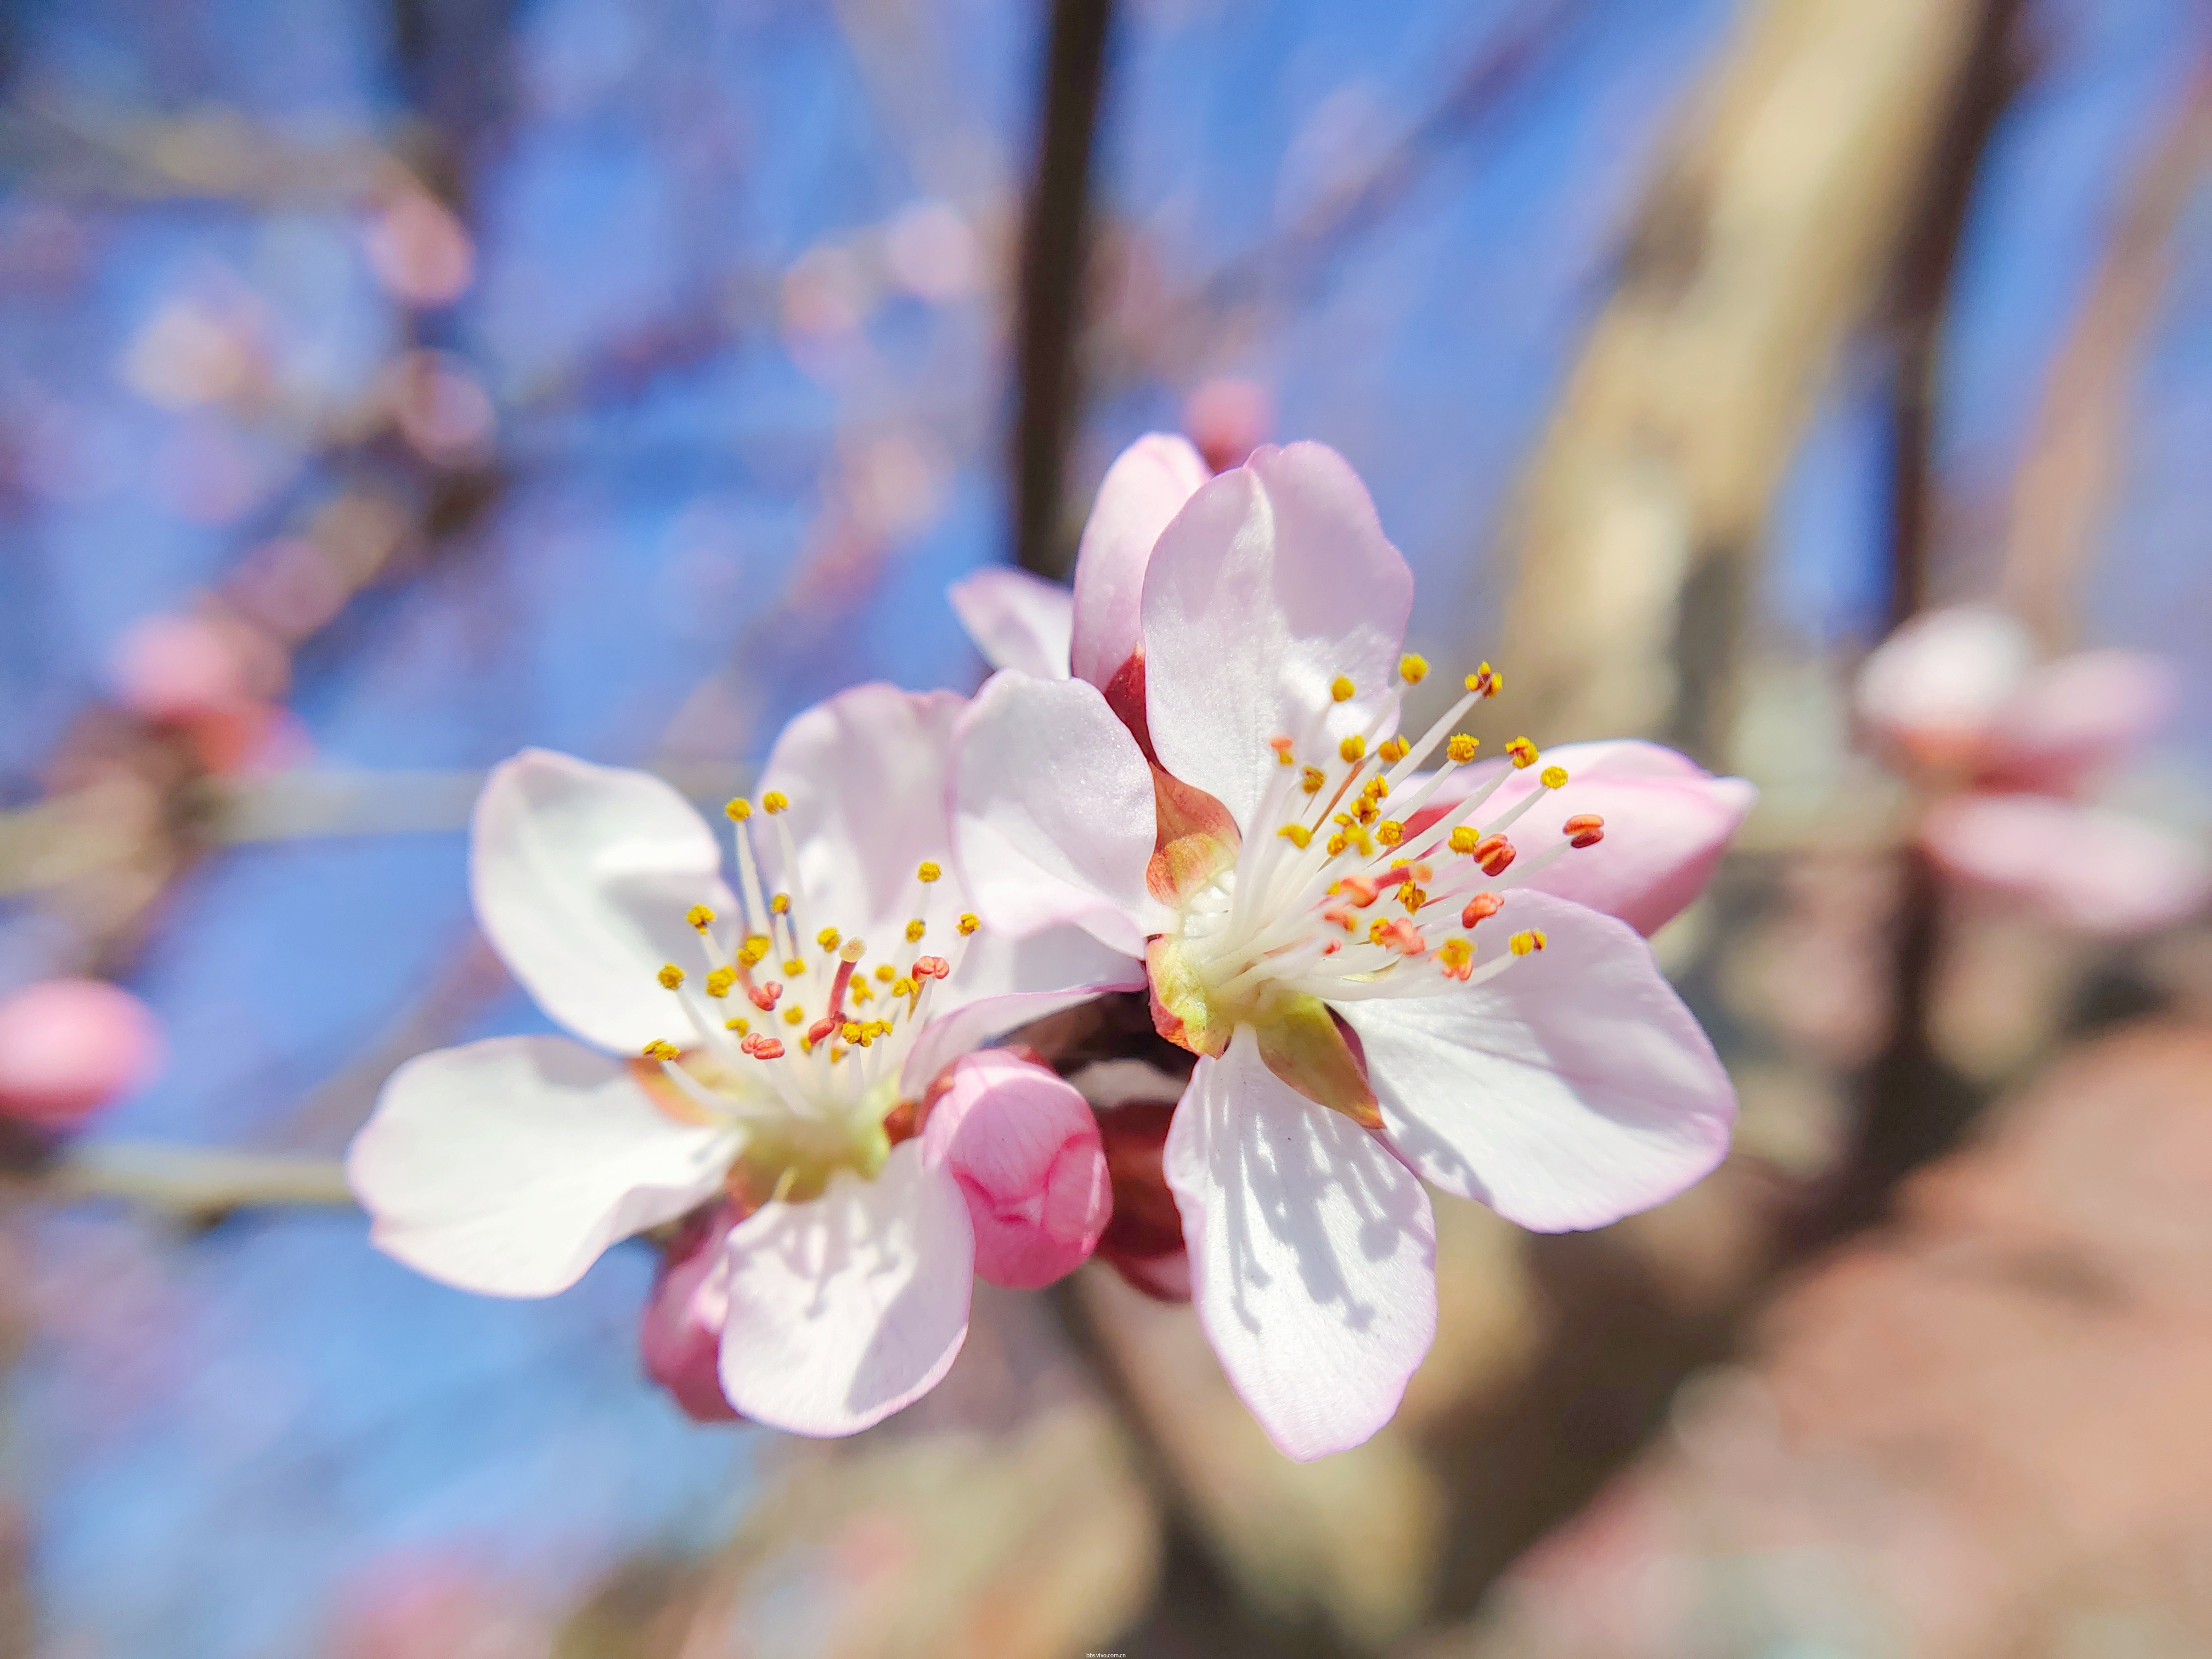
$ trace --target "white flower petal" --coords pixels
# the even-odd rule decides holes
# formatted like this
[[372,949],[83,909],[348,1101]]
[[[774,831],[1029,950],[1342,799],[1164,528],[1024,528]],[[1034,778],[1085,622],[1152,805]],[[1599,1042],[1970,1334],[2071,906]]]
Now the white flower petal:
[[964,881],[987,927],[1023,936],[1067,923],[1081,927],[1124,956],[1141,954],[1146,937],[1165,926],[1165,915],[1146,885],[1157,829],[1151,768],[1098,690],[1082,681],[1043,682],[1006,672],[988,681],[961,719],[954,757],[954,833]]
[[[946,787],[952,729],[966,700],[948,690],[915,694],[880,682],[851,687],[796,716],[780,734],[760,777],[762,793],[778,790],[788,798],[787,827],[797,846],[804,934],[830,925],[890,950],[892,933],[912,916],[917,866],[927,859],[950,866]],[[780,840],[764,813],[750,820],[767,872],[781,869]],[[960,903],[950,884],[940,884],[924,912],[927,920],[948,923]]]
[[947,596],[963,627],[993,669],[1012,668],[1038,678],[1068,678],[1074,597],[1069,589],[1016,568],[988,566],[951,585]]
[[1070,665],[1074,675],[1104,688],[1141,643],[1141,594],[1146,569],[1159,535],[1188,499],[1211,476],[1210,469],[1187,438],[1156,433],[1139,437],[1119,455],[1103,478],[1083,532],[1073,575],[1074,614]]
[[1391,1144],[1430,1182],[1538,1231],[1598,1227],[1674,1196],[1711,1170],[1725,1155],[1735,1115],[1734,1089],[1705,1034],[1653,964],[1649,947],[1626,923],[1549,895],[1518,889],[1475,935],[1493,953],[1517,930],[1542,930],[1547,945],[1486,982],[1463,988],[1438,975],[1437,995],[1347,1003],[1338,1011],[1358,1034]]
[[387,1254],[441,1282],[482,1293],[518,1297],[547,1296],[571,1285],[611,1243],[681,1215],[719,1189],[737,1144],[728,1130],[682,1124],[658,1109],[621,1063],[558,1037],[503,1037],[421,1055],[399,1067],[385,1085],[374,1114],[352,1142],[346,1164],[349,1184],[373,1220],[372,1240]]
[[896,1146],[873,1181],[841,1170],[819,1198],[795,1204],[769,1203],[730,1234],[729,1319],[721,1350],[720,1376],[729,1403],[744,1417],[799,1434],[839,1437],[868,1427],[929,1391],[948,1370],[965,1339],[973,1280],[974,1239],[965,1202],[951,1175],[927,1166],[918,1139]]
[[1201,1058],[1170,1129],[1163,1164],[1182,1218],[1193,1295],[1200,1321],[1231,1382],[1279,1449],[1305,1461],[1363,1443],[1393,1416],[1409,1376],[1430,1346],[1435,1327],[1434,1230],[1429,1201],[1417,1178],[1376,1139],[1343,1116],[1295,1094],[1265,1066],[1249,1028],[1240,1028],[1222,1059]]
[[[1366,489],[1341,456],[1318,443],[1256,449],[1245,466],[1224,473],[1198,490],[1159,538],[1145,579],[1142,608],[1149,736],[1167,771],[1220,799],[1246,832],[1276,761],[1269,739],[1287,734],[1309,750],[1358,732],[1373,742],[1389,734],[1386,726],[1370,732],[1394,674],[1413,599],[1412,573],[1383,534]],[[1338,704],[1330,688],[1340,675],[1353,682],[1354,696]]]
[[699,950],[684,914],[698,902],[726,912],[732,901],[720,876],[720,847],[705,821],[669,784],[646,773],[595,765],[550,751],[528,749],[493,769],[476,804],[471,825],[471,884],[478,921],[502,960],[549,1016],[586,1041],[625,1054],[681,1030],[682,1015],[654,975],[666,961],[692,969]]

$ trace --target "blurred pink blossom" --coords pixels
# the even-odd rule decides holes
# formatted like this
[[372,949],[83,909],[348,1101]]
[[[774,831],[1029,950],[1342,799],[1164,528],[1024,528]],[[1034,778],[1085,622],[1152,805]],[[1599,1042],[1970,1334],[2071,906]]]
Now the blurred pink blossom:
[[744,1212],[726,1203],[688,1219],[669,1248],[641,1316],[641,1353],[647,1376],[665,1390],[689,1418],[702,1423],[737,1421],[740,1417],[724,1395],[719,1375],[720,1350],[728,1319],[729,1291],[728,1237]]
[[165,1047],[155,1016],[137,998],[110,982],[86,978],[60,978],[34,982],[0,1000],[0,1114],[53,1130],[71,1127],[110,1102],[144,1086],[161,1069]]
[[450,304],[467,290],[475,272],[475,248],[467,230],[452,213],[427,191],[410,185],[380,207],[366,228],[365,243],[371,266],[386,291],[409,306],[428,309]]
[[1255,448],[1270,437],[1274,420],[1273,401],[1265,387],[1244,379],[1217,378],[1202,382],[1185,400],[1183,426],[1209,468],[1217,473],[1242,465]]
[[2212,892],[2212,863],[2198,842],[2088,802],[2094,787],[2139,750],[2172,708],[2172,678],[2163,664],[2142,653],[2106,649],[2037,663],[2032,635],[2016,620],[1990,609],[1960,607],[1929,612],[1905,624],[1867,659],[1856,685],[1856,710],[1878,752],[1930,798],[1918,830],[1922,843],[1941,867],[1957,878],[2019,894],[2080,930],[2118,935],[2149,931],[2192,915]]

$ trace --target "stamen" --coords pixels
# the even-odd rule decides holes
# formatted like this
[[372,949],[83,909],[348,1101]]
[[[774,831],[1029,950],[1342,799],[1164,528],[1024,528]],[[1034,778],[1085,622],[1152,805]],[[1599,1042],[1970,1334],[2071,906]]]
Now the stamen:
[[963,936],[974,935],[981,927],[980,918],[973,913],[963,913],[957,921],[957,931]]
[[1464,683],[1468,692],[1485,698],[1494,697],[1503,688],[1503,677],[1486,661],[1480,664],[1476,672],[1468,676]]
[[770,981],[763,985],[753,987],[748,992],[749,999],[757,1008],[765,1012],[774,1011],[784,990],[783,985],[778,981]]
[[1493,878],[1502,874],[1514,861],[1518,854],[1510,842],[1503,834],[1492,834],[1482,838],[1472,851],[1474,860],[1485,874]]
[[1472,971],[1473,952],[1471,945],[1465,939],[1455,936],[1447,939],[1437,952],[1437,964],[1445,977],[1463,981],[1468,978]]
[[719,999],[726,997],[738,980],[738,973],[736,968],[725,966],[716,968],[707,975],[702,987],[708,996]]
[[1365,755],[1365,739],[1355,733],[1342,739],[1339,745],[1339,752],[1342,760],[1347,763],[1358,763]]
[[1546,788],[1555,790],[1563,787],[1569,781],[1569,774],[1565,769],[1557,765],[1553,765],[1546,768],[1540,775],[1540,781]]
[[925,922],[919,917],[907,922],[904,931],[905,939],[909,943],[919,943],[925,935],[927,930]]
[[1512,738],[1505,746],[1508,757],[1516,769],[1525,769],[1534,764],[1540,757],[1536,746],[1524,736]]
[[1289,841],[1302,851],[1308,847],[1311,840],[1311,831],[1303,825],[1296,823],[1285,823],[1278,830],[1277,834],[1279,837]]
[[645,1044],[641,1051],[641,1057],[664,1062],[672,1061],[679,1058],[680,1053],[674,1046],[664,1041],[656,1039]]
[[1409,653],[1402,656],[1399,666],[1399,674],[1401,680],[1408,685],[1419,684],[1429,673],[1429,665],[1425,658],[1416,653]]
[[1356,694],[1355,684],[1347,677],[1340,674],[1331,684],[1331,695],[1334,702],[1340,703],[1348,701]]
[[688,924],[702,934],[706,933],[716,919],[715,911],[703,904],[696,904],[686,912],[685,919]]
[[685,978],[684,970],[672,963],[664,964],[658,971],[657,977],[659,982],[663,988],[672,991],[677,989],[684,984]]
[[925,860],[919,865],[916,873],[917,879],[925,884],[931,884],[939,880],[943,873],[940,867],[935,861]]
[[1601,816],[1595,814],[1579,814],[1566,820],[1562,830],[1570,839],[1570,845],[1577,849],[1597,844],[1604,838],[1604,821]]
[[1481,892],[1473,896],[1462,910],[1461,916],[1462,925],[1472,930],[1482,921],[1496,914],[1504,908],[1504,897],[1496,892]]
[[1547,942],[1547,936],[1541,930],[1527,930],[1513,934],[1509,940],[1509,949],[1514,957],[1524,957],[1546,949]]

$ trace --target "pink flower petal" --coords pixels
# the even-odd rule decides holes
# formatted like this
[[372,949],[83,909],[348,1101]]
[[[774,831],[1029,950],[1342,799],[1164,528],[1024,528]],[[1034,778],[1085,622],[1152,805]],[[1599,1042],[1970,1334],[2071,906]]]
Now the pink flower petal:
[[957,617],[981,655],[995,669],[1013,669],[1037,678],[1068,678],[1073,602],[1070,590],[1016,568],[992,566],[974,572],[951,586],[947,594]]
[[1434,1230],[1429,1201],[1418,1180],[1382,1145],[1345,1117],[1295,1094],[1265,1066],[1249,1028],[1240,1028],[1221,1059],[1201,1058],[1169,1132],[1164,1166],[1182,1214],[1197,1315],[1231,1382],[1277,1447],[1303,1462],[1362,1443],[1394,1415],[1408,1377],[1429,1349],[1435,1329]]
[[1940,803],[1923,824],[1923,840],[1936,860],[1954,875],[2032,897],[2067,924],[2087,932],[2118,936],[2150,931],[2193,915],[2212,895],[2212,865],[2201,844],[2121,814],[2033,795],[1968,794]]
[[1154,434],[1139,439],[1119,456],[1103,480],[1080,542],[1075,571],[1071,665],[1074,676],[1104,687],[1140,643],[1140,599],[1146,567],[1161,532],[1211,473],[1189,441],[1177,435]]
[[120,988],[99,979],[66,978],[33,982],[0,1000],[0,1115],[52,1129],[65,1127],[150,1081],[162,1064],[165,1048],[158,1022],[143,1002]]
[[[809,933],[827,924],[889,947],[892,935],[915,915],[917,868],[925,860],[948,865],[951,854],[945,793],[952,732],[965,701],[951,691],[914,693],[879,682],[845,690],[793,718],[776,740],[761,775],[760,792],[779,791],[789,799],[787,823],[797,846],[801,884],[810,908],[802,923]],[[952,884],[939,882],[921,914],[941,937],[963,906]],[[763,814],[751,820],[765,874],[780,866],[779,839]]]
[[1972,606],[1925,612],[1899,628],[1863,664],[1854,692],[1858,714],[1875,732],[1924,759],[1948,763],[1978,747],[2027,672],[2034,655],[2032,638],[2020,623],[2002,613]]
[[654,975],[664,962],[692,964],[699,949],[684,914],[697,902],[726,910],[732,900],[720,876],[720,848],[705,821],[668,783],[642,772],[602,767],[550,751],[528,749],[493,769],[476,804],[471,826],[471,884],[478,921],[496,952],[548,1015],[586,1042],[625,1054],[672,1034],[682,1017]]
[[[1701,893],[1737,829],[1756,800],[1756,787],[1743,779],[1711,777],[1686,757],[1652,743],[1623,740],[1563,745],[1543,753],[1543,764],[1564,767],[1571,781],[1522,820],[1512,834],[1524,857],[1540,854],[1562,839],[1560,827],[1571,817],[1592,813],[1603,818],[1603,839],[1594,846],[1574,849],[1528,880],[1528,886],[1621,918],[1648,937]],[[1487,784],[1508,763],[1502,758],[1455,770],[1426,808],[1407,823],[1413,837],[1473,790]],[[1538,767],[1510,776],[1483,814],[1493,817],[1542,787]]]
[[719,1376],[719,1351],[727,1322],[729,1266],[726,1238],[738,1218],[727,1204],[690,1223],[667,1255],[642,1312],[640,1337],[641,1356],[648,1377],[666,1390],[687,1416],[702,1423],[736,1421],[739,1417],[723,1395]]
[[736,1144],[728,1130],[680,1123],[657,1109],[623,1064],[559,1037],[501,1037],[417,1056],[395,1071],[347,1154],[348,1182],[372,1219],[371,1241],[392,1257],[439,1281],[478,1293],[516,1297],[547,1296],[571,1285],[611,1243],[683,1214],[719,1189]]
[[[1413,595],[1411,572],[1382,532],[1364,488],[1342,457],[1318,443],[1256,450],[1246,465],[1219,476],[1198,491],[1161,537],[1145,581],[1143,615],[1148,721],[1153,747],[1167,771],[1220,799],[1245,830],[1276,761],[1269,739],[1286,734],[1308,750],[1365,730],[1373,723],[1395,667]],[[1340,704],[1332,701],[1331,684],[1340,675],[1352,679],[1356,695]]]
[[1097,1126],[1082,1095],[1053,1072],[1003,1050],[985,1050],[960,1060],[952,1068],[950,1086],[931,1107],[922,1136],[925,1160],[949,1171],[961,1188],[975,1231],[975,1272],[992,1283],[1016,1288],[1037,1288],[1066,1276],[1090,1256],[1112,1212],[1109,1184]]
[[951,1176],[926,1164],[918,1140],[896,1146],[872,1181],[840,1170],[820,1197],[798,1203],[768,1203],[729,1235],[729,1315],[719,1367],[724,1392],[732,1407],[749,1419],[799,1434],[839,1437],[868,1427],[928,1392],[949,1370],[966,1336],[974,1268],[974,1239],[965,1201]]
[[1598,1227],[1674,1196],[1712,1170],[1725,1154],[1735,1115],[1734,1088],[1705,1034],[1653,963],[1649,948],[1625,923],[1549,895],[1514,890],[1501,913],[1478,928],[1479,962],[1491,959],[1519,929],[1541,930],[1547,944],[1490,981],[1462,988],[1440,979],[1441,994],[1347,1003],[1338,1010],[1359,1035],[1391,1144],[1434,1186],[1485,1203],[1518,1224],[1545,1232]]
[[1984,763],[1984,774],[2014,787],[2069,794],[2133,754],[2169,714],[2177,695],[2172,673],[2159,659],[2135,652],[2108,650],[2068,656],[2030,672],[1996,720]]
[[1021,936],[1066,923],[1079,926],[1124,956],[1141,954],[1146,937],[1164,927],[1164,915],[1146,885],[1157,829],[1151,769],[1097,688],[1083,681],[1045,682],[1004,672],[988,682],[960,720],[954,760],[955,839],[966,884],[987,927]]

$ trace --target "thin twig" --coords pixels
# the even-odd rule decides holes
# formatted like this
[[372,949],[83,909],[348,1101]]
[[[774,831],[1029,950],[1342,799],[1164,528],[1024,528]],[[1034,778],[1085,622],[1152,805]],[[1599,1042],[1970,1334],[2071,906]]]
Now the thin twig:
[[191,1224],[204,1224],[245,1208],[352,1208],[356,1203],[337,1159],[249,1152],[155,1143],[98,1142],[71,1147],[36,1177],[37,1190],[62,1201],[115,1200]]

